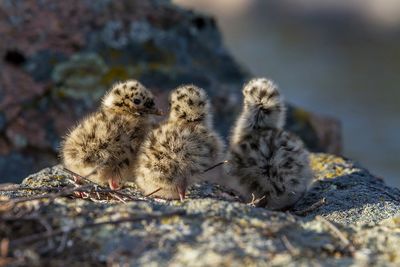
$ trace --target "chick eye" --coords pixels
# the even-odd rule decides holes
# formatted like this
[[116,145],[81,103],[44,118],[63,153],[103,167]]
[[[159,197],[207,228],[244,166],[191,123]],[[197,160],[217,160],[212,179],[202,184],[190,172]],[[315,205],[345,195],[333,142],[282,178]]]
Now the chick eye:
[[135,98],[133,102],[135,102],[133,103],[137,105],[141,103],[141,100],[136,98],[136,100]]

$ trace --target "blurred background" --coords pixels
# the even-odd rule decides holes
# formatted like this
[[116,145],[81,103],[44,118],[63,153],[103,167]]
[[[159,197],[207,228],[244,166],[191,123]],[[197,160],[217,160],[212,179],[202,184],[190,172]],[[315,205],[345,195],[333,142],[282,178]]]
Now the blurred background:
[[376,175],[384,177],[389,184],[400,187],[400,23],[400,0],[289,0],[272,1],[252,0],[174,0],[180,5],[204,12],[215,16],[223,35],[225,44],[236,59],[256,76],[266,76],[275,80],[289,101],[314,112],[333,116],[341,120],[343,136],[343,154],[360,162]]
[[384,178],[391,185],[400,186],[399,170],[400,134],[400,92],[397,88],[400,80],[400,2],[393,0],[284,0],[276,1],[242,0],[173,0],[179,7],[166,0],[100,0],[96,1],[82,0],[58,1],[45,0],[15,1],[3,0],[0,6],[0,182],[18,182],[26,176],[43,168],[59,163],[58,150],[62,137],[79,119],[96,108],[104,92],[116,81],[133,78],[138,79],[153,91],[164,109],[169,90],[183,83],[193,83],[206,89],[213,101],[217,129],[226,136],[241,106],[241,88],[244,82],[255,76],[266,76],[276,81],[290,104],[287,121],[287,129],[299,135],[311,151],[340,154],[358,161],[375,174]]

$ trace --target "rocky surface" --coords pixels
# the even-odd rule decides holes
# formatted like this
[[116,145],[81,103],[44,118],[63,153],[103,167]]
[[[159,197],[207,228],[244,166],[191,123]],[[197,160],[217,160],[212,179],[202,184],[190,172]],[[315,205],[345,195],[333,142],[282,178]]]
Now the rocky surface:
[[[166,0],[129,0],[113,1],[109,0],[93,1],[84,0],[60,1],[43,0],[21,1],[0,1],[0,122],[0,181],[18,181],[29,174],[57,162],[57,149],[61,138],[76,121],[95,108],[104,92],[114,81],[132,78],[138,79],[155,92],[162,107],[166,108],[166,97],[169,90],[183,83],[193,83],[205,88],[213,99],[218,129],[226,134],[240,107],[240,90],[243,82],[252,77],[237,64],[224,47],[216,23],[213,18],[176,7]],[[293,106],[288,114],[288,128],[301,136],[312,150],[339,153],[341,144],[339,124],[335,120],[314,115]]]
[[[312,190],[289,211],[273,212],[256,206],[257,200],[246,204],[232,191],[215,184],[204,183],[193,186],[184,202],[158,200],[141,194],[133,183],[117,192],[91,184],[76,185],[59,165],[29,176],[20,184],[0,184],[0,266],[227,266],[296,266],[300,265],[387,266],[400,266],[400,191],[385,185],[384,181],[352,161],[327,154],[312,154],[312,166],[316,175]],[[14,180],[57,162],[56,155],[60,138],[73,123],[95,107],[104,91],[116,80],[138,78],[157,94],[161,106],[165,107],[168,90],[182,83],[194,83],[205,88],[213,99],[218,129],[225,134],[240,107],[240,87],[251,76],[236,63],[225,49],[213,18],[176,7],[166,0],[142,0],[100,1],[72,0],[67,2],[46,0],[16,1],[5,0],[0,2],[0,181]],[[340,149],[340,128],[336,120],[315,115],[290,105],[287,119],[288,129],[300,135],[311,150],[338,153]]]
[[288,266],[310,265],[355,266],[398,266],[400,262],[400,190],[388,187],[382,181],[354,162],[326,154],[312,154],[312,166],[316,175],[313,187],[305,197],[290,210],[283,212],[274,212],[243,202],[231,191],[214,184],[204,183],[193,186],[185,202],[159,200],[142,196],[133,183],[123,189],[117,199],[106,192],[95,193],[91,187],[84,199],[78,198],[71,191],[65,192],[66,188],[74,188],[69,175],[58,166],[46,169],[25,179],[21,185],[2,186],[2,203],[0,210],[0,238],[2,245],[0,263],[12,266],[41,266],[45,265],[92,266],[157,266],[161,265],[180,266]]

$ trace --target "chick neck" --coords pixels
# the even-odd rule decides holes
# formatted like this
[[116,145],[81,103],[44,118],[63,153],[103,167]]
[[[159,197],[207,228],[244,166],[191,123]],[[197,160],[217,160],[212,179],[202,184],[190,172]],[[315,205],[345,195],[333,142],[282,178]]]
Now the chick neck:
[[268,115],[263,112],[261,107],[254,105],[250,105],[246,104],[243,109],[234,127],[232,132],[233,142],[238,142],[242,137],[246,135],[273,129],[281,129],[283,126],[283,112],[277,113],[273,113]]

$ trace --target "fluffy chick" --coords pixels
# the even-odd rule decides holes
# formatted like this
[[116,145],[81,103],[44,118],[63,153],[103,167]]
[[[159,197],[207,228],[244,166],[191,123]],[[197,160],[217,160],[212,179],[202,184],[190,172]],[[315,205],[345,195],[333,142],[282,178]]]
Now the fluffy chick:
[[99,110],[90,115],[81,121],[65,138],[61,148],[61,155],[64,166],[68,169],[82,176],[91,175],[87,178],[99,184],[109,184],[110,188],[115,189],[119,188],[122,181],[130,175],[130,170],[137,156],[138,150],[146,135],[150,130],[151,121],[148,114],[160,114],[160,111],[155,107],[154,98],[151,92],[136,80],[129,80],[125,82],[115,84],[106,94],[103,99]]
[[136,170],[136,183],[146,195],[159,189],[153,196],[169,199],[179,199],[183,200],[185,197],[186,188],[195,182],[204,179],[203,171],[221,160],[223,144],[218,134],[214,131],[211,123],[212,117],[210,110],[210,104],[207,96],[204,90],[192,85],[180,86],[170,94],[170,113],[168,119],[152,131],[142,147]]
[[272,209],[284,209],[294,204],[304,195],[313,177],[309,164],[309,152],[298,137],[282,129],[285,118],[285,105],[276,85],[270,80],[262,78],[252,80],[243,87],[244,107],[234,127],[230,140],[230,145],[228,153],[228,162],[225,166],[228,182],[249,201],[254,197],[260,199],[259,205]]

